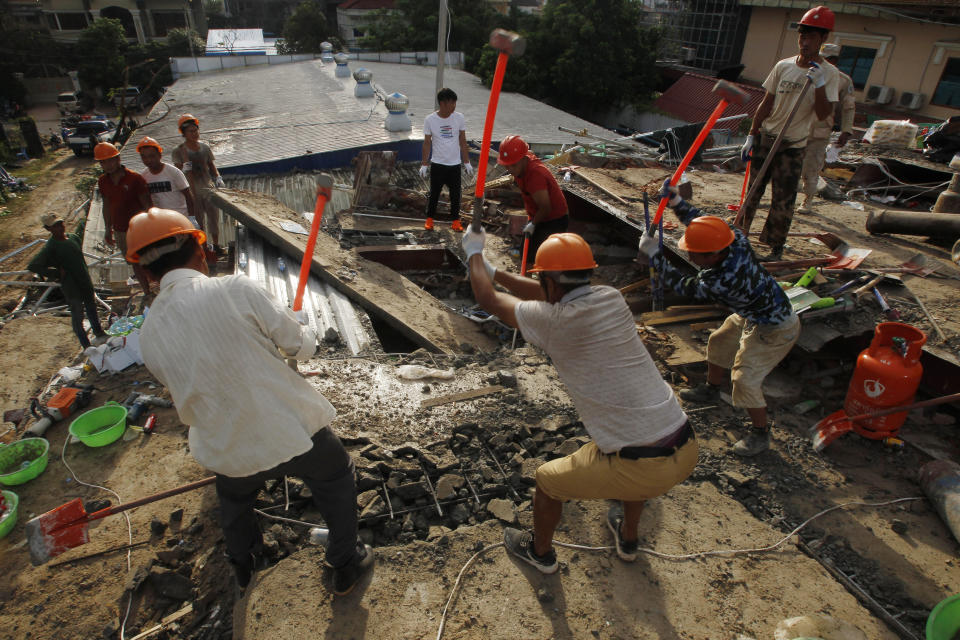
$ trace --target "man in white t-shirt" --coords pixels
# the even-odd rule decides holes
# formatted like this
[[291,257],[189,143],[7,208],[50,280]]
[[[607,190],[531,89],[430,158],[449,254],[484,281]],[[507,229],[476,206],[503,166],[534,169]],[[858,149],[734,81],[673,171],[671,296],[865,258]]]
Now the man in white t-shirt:
[[[834,14],[828,7],[818,6],[806,12],[798,24],[798,55],[781,60],[773,68],[763,83],[766,93],[756,112],[750,132],[741,150],[741,159],[745,162],[752,157],[751,186],[759,180],[759,186],[743,206],[743,231],[749,232],[755,213],[768,182],[772,185],[771,203],[768,215],[758,240],[771,248],[770,254],[761,260],[780,260],[792,221],[807,139],[813,122],[827,118],[831,114],[838,99],[838,70],[820,57],[820,48],[834,27]],[[783,139],[766,172],[759,172],[781,130]],[[808,79],[813,86],[804,93],[799,108],[790,120],[790,115]]]
[[136,148],[146,169],[140,173],[146,181],[154,206],[158,208],[174,210],[188,217],[195,227],[199,228],[194,209],[194,202],[187,179],[181,170],[172,165],[162,161],[162,148],[156,140],[150,137],[145,137],[138,143]]
[[427,212],[427,228],[431,228],[433,219],[436,215],[437,203],[443,186],[447,186],[450,202],[449,219],[459,223],[461,192],[461,162],[469,177],[474,170],[470,162],[465,133],[465,120],[462,114],[456,111],[457,94],[447,87],[437,93],[438,110],[428,115],[424,122],[424,141],[422,149],[422,164],[419,172],[422,178],[426,178],[428,170],[430,174],[430,190]]
[[[670,386],[662,378],[637,333],[634,317],[619,291],[607,286],[590,286],[589,277],[596,266],[589,245],[575,233],[552,234],[540,247],[530,273],[539,273],[540,281],[494,269],[482,254],[486,234],[469,227],[461,242],[467,255],[473,292],[480,307],[521,331],[525,339],[548,353],[576,408],[591,441],[571,455],[545,463],[537,469],[532,532],[509,528],[503,532],[506,550],[543,573],[552,574],[559,568],[552,546],[553,532],[561,519],[563,501],[574,499],[606,499],[619,501],[609,509],[606,520],[614,540],[618,556],[625,561],[635,560],[638,548],[638,522],[646,501],[663,494],[689,476],[697,463],[698,449],[696,438]],[[494,282],[510,290],[509,294],[494,289]]]

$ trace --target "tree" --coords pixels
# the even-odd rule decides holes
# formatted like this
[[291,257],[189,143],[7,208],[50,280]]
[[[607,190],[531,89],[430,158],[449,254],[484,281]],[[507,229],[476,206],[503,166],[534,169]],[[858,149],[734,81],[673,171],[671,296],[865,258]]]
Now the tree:
[[[522,58],[510,60],[504,85],[510,90],[516,90],[585,117],[612,106],[638,105],[648,100],[656,84],[655,59],[661,35],[659,30],[641,26],[642,6],[634,0],[550,0],[534,30],[527,34],[528,42],[527,51]],[[492,79],[497,53],[487,46],[476,73],[489,85]]]
[[320,44],[327,39],[327,32],[328,28],[323,8],[314,0],[306,0],[297,7],[285,23],[283,31],[283,40],[278,43],[278,52],[285,55],[295,53],[317,53],[321,51]]
[[170,56],[185,56],[204,55],[206,44],[196,31],[186,28],[176,28],[168,31],[167,38],[167,42],[168,52]]
[[99,18],[81,33],[77,43],[77,56],[79,77],[84,86],[101,89],[105,93],[123,83],[123,73],[126,66],[124,55],[127,48],[124,28],[121,22],[115,19]]

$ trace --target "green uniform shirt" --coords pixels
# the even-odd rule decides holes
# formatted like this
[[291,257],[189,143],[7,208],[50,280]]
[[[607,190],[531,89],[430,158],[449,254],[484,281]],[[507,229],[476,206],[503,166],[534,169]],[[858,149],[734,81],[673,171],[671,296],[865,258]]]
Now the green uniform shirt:
[[50,280],[59,281],[64,298],[69,300],[86,298],[93,295],[94,289],[82,252],[82,236],[86,220],[83,220],[72,234],[67,234],[65,240],[58,240],[51,237],[40,251],[30,262],[26,268]]

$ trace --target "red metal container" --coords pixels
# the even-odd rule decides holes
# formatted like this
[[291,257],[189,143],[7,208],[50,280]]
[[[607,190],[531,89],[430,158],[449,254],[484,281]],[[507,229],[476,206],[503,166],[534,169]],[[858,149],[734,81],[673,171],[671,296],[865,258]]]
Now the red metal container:
[[[922,376],[922,367],[919,361],[926,336],[924,332],[904,323],[888,322],[879,324],[869,347],[859,354],[844,406],[845,412],[851,416],[912,403]],[[854,431],[864,437],[878,440],[896,436],[907,415],[906,411],[852,423]]]

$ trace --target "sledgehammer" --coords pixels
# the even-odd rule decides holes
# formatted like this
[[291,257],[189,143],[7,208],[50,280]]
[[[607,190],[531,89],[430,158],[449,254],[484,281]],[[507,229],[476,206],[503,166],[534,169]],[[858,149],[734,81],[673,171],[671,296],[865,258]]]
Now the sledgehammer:
[[[730,103],[744,104],[748,97],[746,93],[730,82],[719,80],[713,88],[713,92],[721,97],[719,102],[709,117],[695,140],[686,153],[670,180],[670,186],[676,186],[682,175],[720,116]],[[652,222],[653,227],[658,225],[668,201],[668,198],[662,198]]]
[[510,56],[520,56],[525,52],[526,40],[517,33],[501,29],[496,29],[491,33],[489,42],[491,46],[499,51],[497,63],[491,87],[483,133],[481,153],[477,170],[472,226],[475,231],[480,231],[486,175],[493,128],[497,107],[507,63]]

